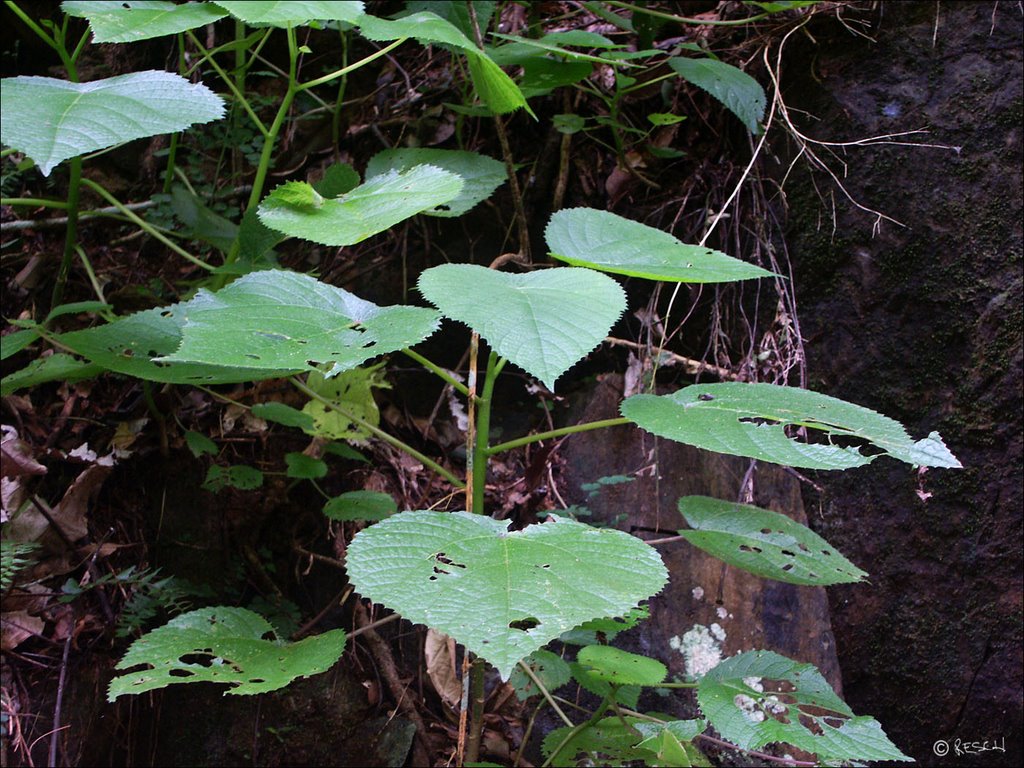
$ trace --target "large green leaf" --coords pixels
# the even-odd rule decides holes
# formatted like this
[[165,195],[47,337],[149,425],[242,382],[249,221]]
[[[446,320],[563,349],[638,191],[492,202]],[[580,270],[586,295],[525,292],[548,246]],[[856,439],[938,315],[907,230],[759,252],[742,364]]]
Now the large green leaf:
[[[753,458],[789,466],[819,469],[845,469],[870,463],[877,455],[865,455],[857,445],[835,445],[831,440],[840,439],[846,443],[870,443],[888,455],[914,465],[958,468],[962,465],[947,448],[936,431],[918,441],[913,441],[899,423],[872,410],[812,391],[767,384],[722,383],[690,386],[666,396],[636,395],[627,399],[620,405],[623,416],[656,435],[716,452]],[[783,427],[790,425],[803,427],[826,434],[829,444],[804,443],[790,438]]]
[[214,3],[202,2],[189,2],[178,4],[164,0],[65,0],[60,7],[68,15],[87,19],[93,34],[93,41],[97,43],[127,43],[179,33],[215,22],[227,15],[226,11]]
[[583,621],[598,617],[619,615],[662,589],[668,574],[657,551],[628,534],[563,520],[508,532],[509,522],[463,512],[448,513],[419,511],[401,513],[356,534],[346,556],[350,581],[359,593],[396,611],[412,622],[424,624],[448,635],[494,665],[505,680],[519,660]]
[[350,369],[371,358],[411,346],[431,335],[438,325],[438,313],[425,308],[409,306],[380,307],[306,275],[277,269],[248,274],[215,294],[202,290],[187,306],[181,346],[172,354],[164,355],[157,362],[213,365],[268,372],[315,369],[318,364],[334,363],[333,372]]
[[237,18],[250,24],[264,24],[282,27],[303,25],[313,20],[326,20],[341,21],[352,24],[356,23],[363,13],[364,3],[360,0],[226,0],[216,3]]
[[458,197],[463,189],[462,178],[434,166],[420,165],[403,172],[385,173],[368,180],[348,193],[336,198],[323,198],[306,182],[288,182],[275,189],[259,206],[259,219],[268,227],[286,234],[331,246],[353,245],[416,214],[449,202]]
[[443,217],[456,217],[462,215],[484,200],[507,179],[505,166],[502,162],[475,152],[467,151],[425,148],[399,148],[385,150],[374,156],[367,165],[366,174],[367,180],[391,171],[405,172],[418,165],[428,165],[440,168],[456,175],[463,180],[462,191],[458,196],[436,208],[423,211],[427,215]]
[[459,29],[450,22],[429,11],[422,11],[394,20],[387,20],[365,15],[358,21],[361,34],[371,40],[385,41],[408,37],[413,38],[423,44],[438,43],[453,47],[466,55],[475,89],[481,100],[495,113],[502,114],[524,107],[529,111],[526,101],[519,89],[509,76]]
[[0,97],[4,106],[0,116],[0,142],[23,152],[33,159],[46,177],[58,163],[70,158],[139,138],[179,131],[195,124],[205,123],[223,117],[224,107],[222,100],[202,84],[193,84],[178,75],[161,71],[144,71],[86,83],[73,83],[48,77],[22,76],[0,80]]
[[465,323],[487,340],[494,350],[552,388],[557,378],[596,347],[605,337],[626,306],[624,292],[614,280],[591,270],[572,268],[555,268],[523,274],[511,274],[467,264],[448,264],[431,268],[421,274],[418,285],[421,293],[448,317]]
[[346,637],[344,630],[333,630],[289,644],[263,639],[274,632],[273,626],[261,616],[243,608],[213,607],[197,610],[177,616],[166,625],[150,632],[134,642],[116,668],[124,670],[142,666],[141,670],[131,671],[111,681],[108,691],[108,702],[124,694],[137,694],[179,683],[210,682],[231,684],[225,693],[243,695],[262,693],[282,688],[298,677],[320,674],[330,668],[344,652]]
[[696,283],[724,282],[771,276],[772,272],[703,246],[685,244],[668,233],[606,211],[584,208],[558,210],[552,217],[545,231],[545,237],[552,256],[568,263],[608,272],[661,281]]
[[700,707],[712,725],[723,738],[746,750],[758,749],[770,743],[785,743],[814,754],[822,761],[858,760],[879,761],[885,760],[910,761],[890,741],[874,718],[854,715],[852,711],[835,693],[814,665],[797,662],[769,651],[748,651],[720,663],[700,679],[697,694]]
[[692,544],[729,564],[760,576],[794,584],[818,586],[861,581],[868,575],[850,562],[826,541],[808,528],[779,513],[757,507],[701,496],[689,496],[679,499],[678,506],[686,521],[695,530],[683,530],[679,533]]
[[759,123],[763,118],[766,106],[766,98],[763,88],[754,78],[732,65],[710,58],[695,58],[673,57],[668,60],[670,67],[681,77],[711,94],[739,118],[751,133],[758,134],[761,130]]

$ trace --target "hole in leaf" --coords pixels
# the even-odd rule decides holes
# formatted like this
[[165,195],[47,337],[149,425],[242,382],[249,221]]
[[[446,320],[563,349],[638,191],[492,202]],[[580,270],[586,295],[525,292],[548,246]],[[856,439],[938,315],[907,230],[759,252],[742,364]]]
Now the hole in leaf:
[[791,557],[795,557],[796,555],[795,553],[789,550],[781,550],[781,554]]
[[248,681],[251,683],[264,683],[266,679],[260,678],[253,678]]
[[550,564],[544,563],[546,564],[535,564],[534,568],[535,567],[536,567],[544,569],[548,569],[551,567]]
[[793,568],[793,564],[787,564],[783,566],[782,565],[782,570],[787,571],[791,570]]
[[212,660],[209,655],[200,653],[192,653],[188,654],[185,654],[178,658],[180,663],[208,667],[212,666]]
[[250,353],[246,353],[245,356],[248,358],[256,360],[260,360],[262,358],[258,355]]
[[760,548],[756,547],[752,547],[744,544],[741,544],[739,548],[742,551],[749,552],[753,552],[759,554],[764,551]]
[[824,722],[828,725],[834,728],[841,728],[844,723],[844,720],[837,717],[825,717]]
[[195,673],[193,671],[186,669],[171,669],[168,674],[174,677],[189,677],[194,676]]
[[824,732],[816,720],[805,714],[801,713],[799,716],[799,723],[816,735],[821,736]]
[[822,550],[822,554],[826,556],[831,556],[832,554],[830,551],[826,550]]
[[130,358],[134,356],[134,352],[133,350],[129,348],[125,348],[122,352],[122,356]]
[[527,631],[536,627],[541,623],[535,617],[527,617],[520,620],[515,620],[509,623],[509,628],[523,631]]
[[771,529],[769,528],[762,528],[760,531],[761,534],[768,535],[772,533]]

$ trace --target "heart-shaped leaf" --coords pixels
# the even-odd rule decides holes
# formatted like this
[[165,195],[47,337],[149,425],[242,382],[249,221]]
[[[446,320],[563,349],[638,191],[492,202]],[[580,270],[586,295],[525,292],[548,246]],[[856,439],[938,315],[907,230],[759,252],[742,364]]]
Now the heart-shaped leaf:
[[861,581],[868,575],[851,563],[826,541],[808,528],[781,514],[757,507],[701,496],[687,496],[678,501],[680,511],[693,530],[683,530],[679,533],[692,544],[729,564],[760,576],[794,584],[818,586]]
[[0,94],[4,107],[0,115],[0,142],[30,155],[46,177],[57,164],[67,159],[139,138],[179,131],[195,124],[205,123],[223,117],[224,107],[222,100],[204,85],[191,83],[179,75],[161,71],[144,71],[86,83],[74,83],[48,77],[22,76],[0,80]]
[[628,652],[611,646],[601,645],[590,645],[581,649],[577,656],[577,665],[591,679],[617,685],[627,685],[654,686],[664,681],[667,674],[667,668],[658,660],[645,656]]
[[275,189],[259,206],[259,219],[268,227],[292,236],[331,246],[353,245],[414,215],[454,200],[462,192],[463,182],[459,176],[433,166],[420,165],[401,172],[384,173],[371,179],[339,198],[323,198],[306,182],[289,182]]
[[667,580],[667,572],[655,550],[634,537],[615,530],[597,529],[565,519],[509,533],[509,522],[463,512],[448,513],[419,511],[401,513],[356,534],[346,556],[350,581],[359,593],[396,611],[408,619],[447,634],[495,666],[505,680],[519,660],[581,622],[598,617],[620,615],[660,590]]
[[225,693],[240,695],[261,693],[282,688],[298,677],[318,674],[330,668],[344,652],[346,637],[344,630],[333,630],[289,644],[264,639],[275,630],[262,616],[241,608],[211,607],[183,614],[135,641],[117,666],[121,671],[144,665],[143,670],[131,671],[113,680],[108,688],[108,702],[124,694],[137,694],[179,683],[208,682],[227,683],[232,686]]
[[557,378],[596,347],[605,337],[626,306],[624,291],[614,280],[591,270],[572,268],[555,268],[523,274],[509,274],[475,265],[446,264],[422,272],[418,285],[420,292],[446,316],[464,323],[482,336],[496,352],[538,378],[551,390]]
[[271,25],[280,27],[304,25],[313,20],[328,20],[354,23],[363,15],[364,3],[359,0],[225,0],[217,3],[233,15],[249,24]]
[[227,12],[212,2],[189,2],[178,4],[164,0],[66,0],[60,6],[67,15],[87,18],[93,34],[93,41],[97,43],[127,43],[179,33],[215,22],[226,16]]
[[[834,445],[830,440],[839,439],[847,443],[870,443],[890,456],[914,465],[959,468],[961,464],[946,447],[937,431],[918,441],[913,441],[899,423],[872,410],[812,391],[767,384],[730,383],[690,386],[666,396],[638,395],[628,398],[620,405],[623,416],[656,435],[716,452],[753,458],[789,466],[819,469],[845,469],[870,463],[876,456],[863,454],[857,445]],[[791,439],[783,429],[789,424],[825,433],[830,444],[811,444]]]
[[315,369],[318,364],[335,363],[335,372],[352,368],[368,359],[414,345],[434,332],[439,322],[436,311],[412,306],[380,307],[304,274],[277,270],[269,270],[248,274],[215,294],[202,291],[185,308],[186,323],[182,329],[182,341],[178,350],[157,360],[166,363],[194,363],[270,371]]
[[606,211],[585,208],[562,209],[553,215],[545,231],[545,237],[552,256],[567,263],[613,273],[661,281],[696,283],[724,282],[772,276],[771,272],[706,247],[685,244],[668,233]]
[[673,57],[668,62],[671,68],[683,78],[711,94],[739,118],[753,135],[761,132],[759,122],[763,119],[766,106],[766,98],[763,88],[755,79],[741,70],[727,63],[709,58],[695,58]]
[[711,724],[723,737],[745,750],[758,749],[766,744],[782,742],[817,755],[820,761],[910,761],[890,741],[874,718],[854,715],[852,711],[834,692],[814,665],[797,662],[769,651],[749,651],[726,660],[712,669],[700,679],[697,694],[701,709]]
[[456,217],[462,215],[490,196],[495,189],[507,180],[506,169],[502,162],[475,152],[426,148],[400,148],[381,151],[371,159],[366,170],[367,179],[392,171],[406,171],[415,166],[425,164],[439,168],[459,176],[463,181],[462,191],[457,197],[434,209],[423,211],[428,215],[443,217]]

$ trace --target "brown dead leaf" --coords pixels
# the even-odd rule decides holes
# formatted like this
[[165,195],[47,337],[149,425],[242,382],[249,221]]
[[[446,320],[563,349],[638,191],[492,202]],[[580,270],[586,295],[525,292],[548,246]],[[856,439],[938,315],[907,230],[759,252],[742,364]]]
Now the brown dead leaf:
[[45,625],[44,621],[38,617],[30,615],[22,611],[0,613],[0,648],[5,651],[16,649],[23,642],[29,638],[42,633]]
[[3,477],[14,478],[26,475],[39,475],[46,474],[47,468],[35,460],[30,446],[19,438],[17,430],[12,425],[2,425],[2,439],[0,439],[0,473]]
[[111,465],[95,464],[81,473],[71,485],[60,502],[53,508],[52,513],[54,520],[61,528],[69,540],[73,542],[87,535],[88,531],[86,519],[90,505],[95,499],[112,469]]
[[455,643],[453,639],[442,633],[429,629],[426,636],[424,653],[426,662],[427,673],[435,689],[446,704],[453,709],[458,709],[462,696],[462,684],[458,678],[456,671],[455,654]]

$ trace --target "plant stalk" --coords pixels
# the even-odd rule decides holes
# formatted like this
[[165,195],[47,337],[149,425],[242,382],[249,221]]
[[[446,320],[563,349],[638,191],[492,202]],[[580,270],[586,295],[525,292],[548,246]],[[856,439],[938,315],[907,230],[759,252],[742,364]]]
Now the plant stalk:
[[504,363],[492,349],[489,354],[482,393],[475,401],[477,405],[476,414],[476,440],[473,449],[472,488],[472,513],[485,514],[485,500],[486,478],[489,455],[488,441],[494,383]]
[[479,658],[475,658],[472,663],[470,674],[470,722],[465,754],[465,763],[475,763],[479,761],[480,749],[482,740],[485,693],[485,662]]
[[634,423],[623,417],[613,418],[580,424],[525,436],[517,439],[491,446],[486,449],[486,455],[490,456],[536,442],[582,432]]

